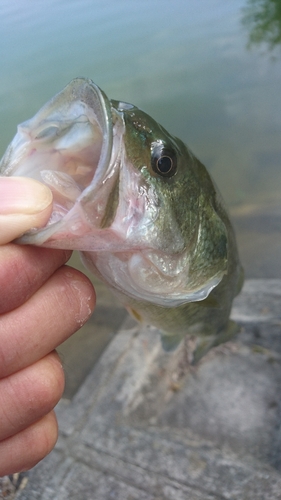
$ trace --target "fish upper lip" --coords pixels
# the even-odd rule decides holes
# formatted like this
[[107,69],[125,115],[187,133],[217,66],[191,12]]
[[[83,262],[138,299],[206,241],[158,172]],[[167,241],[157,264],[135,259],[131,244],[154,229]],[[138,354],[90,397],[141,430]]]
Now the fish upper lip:
[[[73,80],[69,85],[73,84],[76,88],[77,84],[77,95],[81,94],[80,100],[92,108],[93,108],[97,117],[98,122],[101,126],[103,136],[103,140],[101,152],[95,174],[96,182],[99,182],[104,172],[103,166],[107,168],[110,162],[113,144],[113,135],[112,112],[111,104],[108,98],[98,86],[90,79],[78,78]],[[97,102],[95,102],[95,106],[93,106],[89,98],[93,93],[97,98]]]

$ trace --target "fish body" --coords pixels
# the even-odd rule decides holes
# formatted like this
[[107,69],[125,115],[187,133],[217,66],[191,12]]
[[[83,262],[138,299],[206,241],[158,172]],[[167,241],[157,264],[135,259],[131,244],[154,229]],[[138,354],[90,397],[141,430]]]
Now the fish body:
[[241,289],[243,278],[233,229],[218,190],[206,169],[182,141],[174,137],[148,115],[131,104],[109,99],[90,79],[76,78],[50,101],[32,118],[19,126],[18,131],[0,163],[0,175],[28,176],[47,184],[53,192],[54,199],[52,216],[45,228],[32,230],[21,237],[20,243],[80,250],[84,264],[115,291],[125,306],[138,321],[157,327],[162,333],[162,342],[166,349],[173,349],[185,335],[196,335],[198,339],[198,357],[205,353],[209,348],[229,338],[235,331],[229,317],[233,299]]

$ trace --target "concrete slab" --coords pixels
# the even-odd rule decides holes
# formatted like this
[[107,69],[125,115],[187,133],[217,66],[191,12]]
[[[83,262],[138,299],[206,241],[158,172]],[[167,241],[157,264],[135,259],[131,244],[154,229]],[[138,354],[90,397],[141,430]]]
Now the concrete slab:
[[128,317],[121,329],[108,346],[80,389],[72,400],[62,400],[57,408],[60,430],[60,436],[55,450],[28,474],[28,481],[24,489],[12,495],[18,500],[62,500],[66,499],[93,500],[127,499],[180,500],[281,500],[281,441],[280,437],[281,341],[281,280],[248,280],[234,305],[232,317],[241,325],[241,332],[234,341],[214,349],[194,368],[188,364],[187,343],[182,343],[173,354],[163,353],[157,331],[137,329]]

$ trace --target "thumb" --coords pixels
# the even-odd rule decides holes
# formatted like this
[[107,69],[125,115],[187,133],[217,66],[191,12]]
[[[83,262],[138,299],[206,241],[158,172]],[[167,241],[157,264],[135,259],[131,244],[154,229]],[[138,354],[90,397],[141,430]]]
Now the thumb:
[[42,227],[47,223],[52,211],[52,194],[49,188],[38,181],[29,178],[17,177],[0,177],[0,245],[7,243],[18,237],[33,227]]

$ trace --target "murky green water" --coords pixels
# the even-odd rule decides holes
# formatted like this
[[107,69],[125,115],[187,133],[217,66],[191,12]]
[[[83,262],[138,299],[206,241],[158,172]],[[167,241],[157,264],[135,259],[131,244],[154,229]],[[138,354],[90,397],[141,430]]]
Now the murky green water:
[[[32,116],[44,102],[76,76],[91,77],[110,97],[131,102],[142,108],[163,124],[169,131],[182,138],[211,171],[233,213],[247,273],[251,276],[281,277],[279,262],[281,254],[280,233],[281,204],[280,199],[281,175],[281,104],[280,93],[281,71],[281,49],[277,46],[271,53],[267,43],[247,49],[250,32],[254,26],[242,24],[245,6],[250,5],[249,0],[174,0],[109,0],[1,0],[0,5],[0,49],[1,53],[0,114],[1,125],[0,148],[1,156],[14,134],[18,123]],[[254,1],[250,2],[254,9],[270,0]]]

